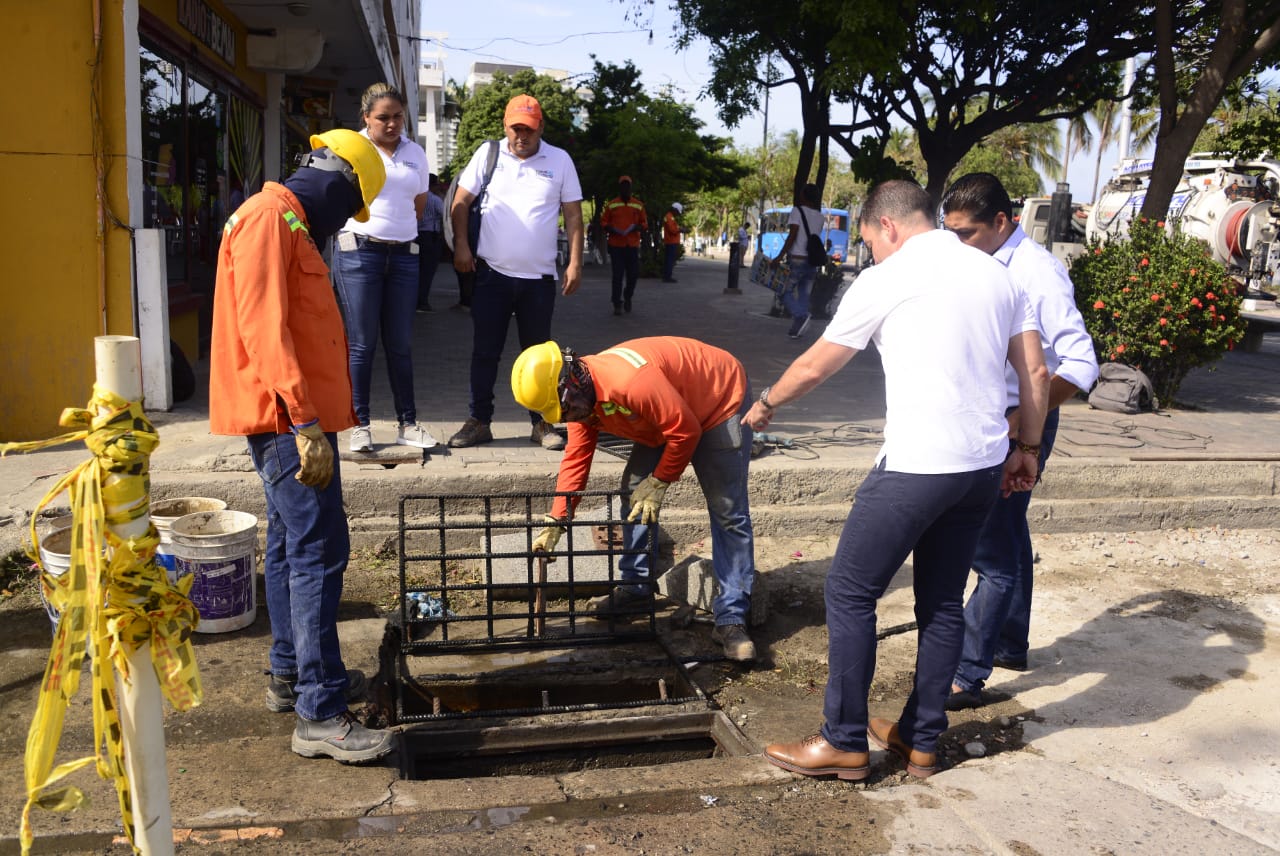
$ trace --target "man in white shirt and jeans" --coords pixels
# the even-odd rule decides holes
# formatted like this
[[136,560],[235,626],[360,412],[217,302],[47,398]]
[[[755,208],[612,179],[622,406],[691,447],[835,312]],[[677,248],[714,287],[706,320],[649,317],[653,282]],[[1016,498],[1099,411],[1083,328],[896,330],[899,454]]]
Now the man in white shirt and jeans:
[[[543,141],[544,120],[539,102],[528,94],[511,98],[504,113],[505,141],[499,141],[499,154],[482,202],[478,248],[468,245],[469,206],[481,189],[489,144],[481,145],[461,174],[451,212],[454,236],[454,267],[460,272],[476,271],[476,282],[470,305],[474,335],[470,374],[470,417],[448,442],[451,447],[469,447],[493,441],[490,425],[494,411],[494,387],[511,317],[515,315],[521,351],[550,340],[555,297],[558,220],[563,213],[570,254],[561,290],[566,297],[578,289],[581,277],[583,241],[582,194],[575,166],[567,152]],[[532,426],[531,441],[551,450],[563,450],[565,439],[535,411],[529,411]]]
[[[1040,433],[1048,398],[1048,380],[1034,320],[1026,300],[1000,263],[935,227],[935,204],[914,182],[890,181],[875,187],[864,202],[859,227],[878,264],[862,273],[819,340],[794,362],[773,386],[765,388],[743,421],[758,431],[767,427],[776,409],[811,391],[874,341],[887,381],[885,439],[872,470],[859,488],[829,572],[826,587],[829,673],[821,732],[800,741],[767,746],[765,756],[776,765],[800,774],[860,780],[870,775],[868,741],[901,757],[911,775],[925,778],[937,771],[936,742],[948,723],[944,707],[964,639],[963,591],[981,525],[1000,492],[1030,489],[1037,473]],[[869,718],[867,698],[875,667],[876,603],[911,553],[919,641],[914,686],[897,722]],[[1007,360],[1016,370],[1023,403],[1020,443],[1009,452],[1004,371]]]
[[[1056,436],[1060,405],[1078,391],[1091,388],[1099,371],[1093,344],[1075,302],[1073,285],[1062,262],[1029,238],[1013,219],[1011,200],[998,178],[988,173],[973,173],[959,178],[943,195],[944,226],[963,242],[995,257],[1027,295],[1036,318],[1047,367],[1051,375],[1049,406],[1040,443],[1039,466],[1042,471]],[[995,666],[1021,671],[1027,668],[1034,559],[1026,514],[1030,498],[1029,490],[999,500],[984,525],[972,565],[979,579],[965,609],[966,631],[964,648],[947,706],[952,711],[983,705],[981,689]],[[1008,372],[1010,437],[1017,439],[1020,408],[1016,379]]]

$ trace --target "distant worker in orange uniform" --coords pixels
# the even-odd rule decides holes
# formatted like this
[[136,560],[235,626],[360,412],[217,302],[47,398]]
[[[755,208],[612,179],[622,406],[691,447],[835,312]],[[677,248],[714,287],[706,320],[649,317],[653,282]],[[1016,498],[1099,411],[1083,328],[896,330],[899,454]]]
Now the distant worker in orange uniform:
[[673,202],[664,217],[663,226],[664,256],[662,283],[673,283],[677,282],[673,275],[681,241],[682,228],[676,218],[684,211],[680,202]]
[[349,536],[336,457],[336,433],[356,425],[344,326],[320,249],[351,217],[364,222],[385,181],[383,162],[369,139],[349,129],[336,129],[311,137],[312,150],[285,183],[268,182],[228,219],[219,251],[210,354],[210,425],[211,433],[246,437],[252,462],[265,487],[267,532],[264,560],[266,599],[272,635],[266,703],[273,712],[297,712],[291,749],[304,757],[328,756],[345,763],[372,761],[392,751],[392,731],[365,728],[348,711],[348,701],[364,696],[369,681],[361,672],[344,668],[336,620],[349,554]]
[[630,313],[639,273],[639,250],[642,234],[648,227],[643,203],[632,195],[632,179],[626,175],[619,177],[619,195],[605,204],[601,216],[601,223],[605,230],[612,269],[612,293],[613,315],[621,315],[624,311]]
[[[689,338],[655,337],[630,340],[595,355],[581,357],[552,341],[533,346],[519,355],[512,371],[512,392],[520,405],[541,412],[548,423],[569,422],[567,447],[559,470],[556,492],[585,490],[599,434],[603,431],[634,441],[622,479],[622,516],[636,525],[623,525],[626,554],[618,562],[624,582],[594,607],[598,618],[652,604],[653,584],[647,544],[648,524],[655,524],[667,489],[691,463],[704,493],[711,523],[713,568],[719,589],[713,603],[715,626],[713,637],[732,661],[751,661],[757,653],[747,630],[754,573],[754,543],[747,491],[752,429],[740,421],[751,405],[748,380],[742,364],[726,351]],[[557,496],[532,549],[552,553],[574,511],[567,498]]]

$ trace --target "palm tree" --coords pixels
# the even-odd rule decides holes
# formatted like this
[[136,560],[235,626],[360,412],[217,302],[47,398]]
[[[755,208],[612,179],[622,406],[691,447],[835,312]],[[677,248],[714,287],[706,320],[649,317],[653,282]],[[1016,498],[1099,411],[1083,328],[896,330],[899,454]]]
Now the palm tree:
[[1065,183],[1068,179],[1068,170],[1072,155],[1073,144],[1077,151],[1083,151],[1088,149],[1092,141],[1092,135],[1086,116],[1080,115],[1069,120],[1064,130],[1063,141],[1064,152],[1062,162],[1061,181]]
[[1116,141],[1121,106],[1119,102],[1111,100],[1099,100],[1088,114],[1093,120],[1097,128],[1096,140],[1097,144],[1095,159],[1095,174],[1093,184],[1093,199],[1096,204],[1098,196],[1098,187],[1100,176],[1102,153]]
[[1012,125],[999,129],[983,140],[983,145],[998,152],[1007,159],[1024,164],[1044,174],[1055,175],[1061,171],[1062,165],[1056,156],[1059,139],[1055,124],[1048,122]]

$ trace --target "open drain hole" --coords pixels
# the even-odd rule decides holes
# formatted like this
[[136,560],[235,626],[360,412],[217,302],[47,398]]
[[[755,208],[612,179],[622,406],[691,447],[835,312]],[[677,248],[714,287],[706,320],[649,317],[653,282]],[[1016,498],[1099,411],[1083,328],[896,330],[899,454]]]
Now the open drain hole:
[[439,728],[433,724],[407,727],[402,734],[402,779],[415,780],[514,775],[546,775],[591,769],[640,767],[711,758],[752,754],[756,749],[721,711],[694,712],[582,721],[490,726],[485,728]]

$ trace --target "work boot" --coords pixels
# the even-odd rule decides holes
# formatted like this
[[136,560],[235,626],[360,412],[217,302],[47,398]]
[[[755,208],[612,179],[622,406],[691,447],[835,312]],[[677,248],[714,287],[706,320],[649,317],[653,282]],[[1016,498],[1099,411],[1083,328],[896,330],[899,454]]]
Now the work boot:
[[712,633],[713,640],[721,644],[725,655],[728,659],[739,662],[748,662],[756,659],[756,649],[746,630],[745,626],[741,624],[716,625]]
[[591,600],[586,611],[591,617],[600,620],[630,620],[643,617],[653,608],[653,594],[647,591],[638,592],[624,586],[620,586],[613,589],[610,594]]
[[292,752],[310,758],[327,756],[343,763],[361,763],[375,760],[389,754],[392,748],[393,734],[390,730],[369,729],[360,724],[349,711],[344,711],[335,717],[317,722],[298,717],[291,743]]
[[[296,700],[296,676],[282,676],[269,673],[269,681],[266,700],[267,708],[273,712],[294,712]],[[347,684],[343,691],[343,697],[349,703],[365,697],[369,687],[369,680],[361,670],[349,669],[347,673]]]
[[448,446],[455,448],[465,448],[492,442],[493,438],[489,424],[473,417],[468,419],[460,429],[448,440]]
[[530,439],[531,443],[540,444],[545,450],[559,451],[565,448],[565,438],[555,427],[545,421],[541,421],[533,426]]

